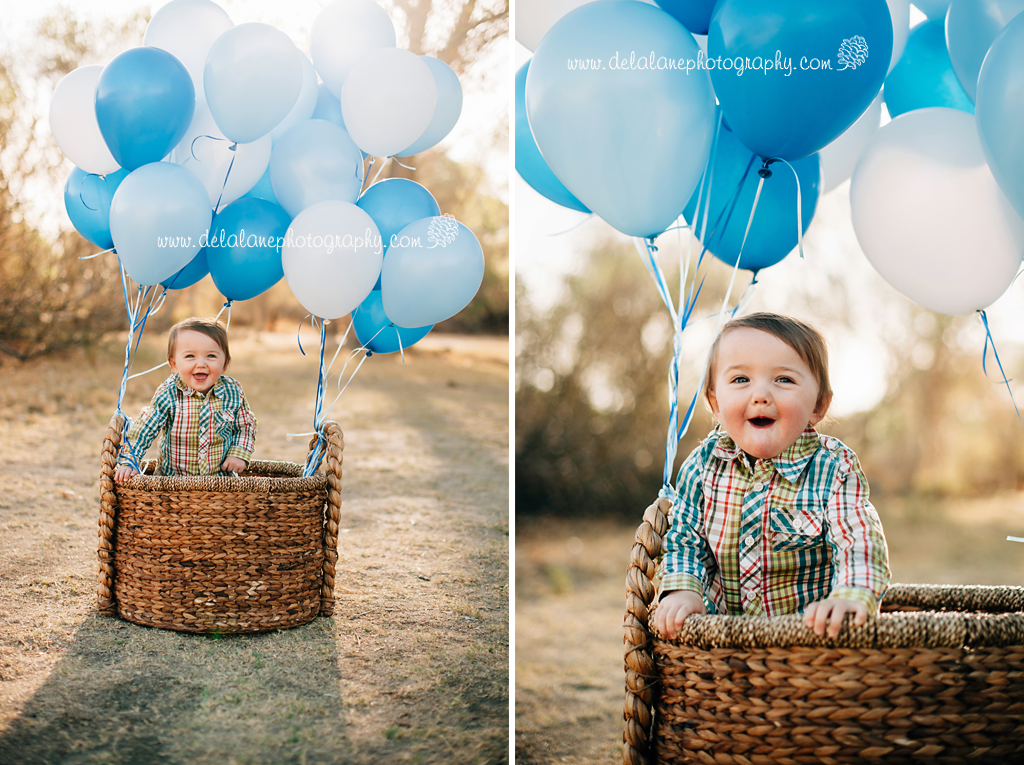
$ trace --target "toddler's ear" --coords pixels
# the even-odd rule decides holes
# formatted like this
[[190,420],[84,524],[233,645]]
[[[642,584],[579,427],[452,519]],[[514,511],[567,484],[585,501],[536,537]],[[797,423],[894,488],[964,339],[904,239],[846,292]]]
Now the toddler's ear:
[[832,401],[832,396],[830,393],[826,398],[811,414],[809,421],[809,426],[815,426],[825,418]]

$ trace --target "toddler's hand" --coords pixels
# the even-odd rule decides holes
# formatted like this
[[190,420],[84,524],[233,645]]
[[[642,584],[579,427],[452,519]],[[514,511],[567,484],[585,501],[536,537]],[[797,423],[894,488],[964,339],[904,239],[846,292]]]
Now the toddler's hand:
[[246,461],[236,457],[227,457],[221,465],[221,469],[226,472],[231,473],[231,472],[240,473],[244,472],[247,466],[247,462]]
[[114,479],[116,483],[123,483],[133,476],[137,474],[137,471],[130,466],[126,465],[118,465],[115,470]]
[[862,626],[866,621],[868,613],[867,606],[862,603],[853,600],[840,598],[829,598],[809,604],[805,611],[805,624],[819,636],[824,636],[827,625],[829,637],[834,639],[838,636],[844,619],[847,614],[854,614],[854,626]]
[[655,612],[654,626],[668,640],[674,639],[680,630],[683,622],[690,614],[706,614],[703,599],[698,593],[686,590],[678,590],[669,593],[662,598]]

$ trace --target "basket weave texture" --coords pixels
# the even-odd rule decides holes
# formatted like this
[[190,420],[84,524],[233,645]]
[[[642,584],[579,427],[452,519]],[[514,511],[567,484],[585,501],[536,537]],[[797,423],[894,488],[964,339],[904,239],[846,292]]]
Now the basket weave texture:
[[816,636],[798,615],[775,617],[688,616],[677,639],[666,641],[648,631],[657,561],[668,526],[669,500],[661,499],[649,507],[637,532],[626,580],[627,604],[624,626],[626,685],[623,761],[627,764],[683,762],[756,765],[808,763],[1001,763],[1024,762],[1024,587],[892,585],[880,613],[859,628],[846,623],[836,640]]
[[286,462],[252,461],[241,477],[136,475],[120,486],[113,479],[124,423],[122,416],[113,416],[104,441],[101,464],[99,550],[99,610],[106,616],[118,616],[136,624],[180,631],[224,634],[266,631],[296,626],[333,613],[338,526],[340,520],[343,435],[336,422],[324,423],[328,439],[324,472],[302,478],[302,466]]

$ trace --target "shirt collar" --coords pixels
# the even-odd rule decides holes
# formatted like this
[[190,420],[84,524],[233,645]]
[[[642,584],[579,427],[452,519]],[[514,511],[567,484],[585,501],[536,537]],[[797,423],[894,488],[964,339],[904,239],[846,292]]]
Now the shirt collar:
[[[174,374],[174,383],[177,389],[183,392],[185,395],[202,397],[205,395],[191,388],[185,384],[177,373]],[[223,397],[226,384],[225,378],[222,374],[208,393],[219,397]]]
[[[779,474],[791,483],[795,482],[807,466],[820,446],[820,440],[817,431],[809,426],[801,433],[796,442],[779,455],[770,460]],[[743,454],[732,438],[719,427],[720,435],[712,452],[713,456],[726,461],[731,461]]]

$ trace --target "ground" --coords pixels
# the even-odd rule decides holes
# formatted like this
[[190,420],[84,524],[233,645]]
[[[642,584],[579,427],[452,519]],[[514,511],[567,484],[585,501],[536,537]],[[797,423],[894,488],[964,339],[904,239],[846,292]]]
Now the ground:
[[[503,763],[509,760],[509,699],[508,338],[428,337],[401,359],[398,354],[368,358],[330,415],[345,431],[344,482],[335,615],[290,630],[247,636],[202,636],[146,628],[97,614],[96,605],[99,450],[116,398],[124,350],[113,345],[23,364],[2,360],[0,379],[0,763],[115,763],[219,764],[276,763]],[[231,375],[239,379],[260,422],[256,458],[302,462],[308,437],[287,435],[310,431],[316,382],[316,340],[304,334],[302,356],[293,335],[239,331],[233,333]],[[130,382],[123,409],[134,416],[167,372],[163,369]],[[135,368],[142,371],[162,361],[161,338],[147,338]]]
[[[618,765],[622,760],[624,684],[622,626],[625,609],[625,577],[635,532],[645,508],[637,508],[636,523],[626,523],[516,518],[515,716],[516,764]],[[1024,537],[1024,493],[985,499],[946,501],[875,498],[889,546],[894,582],[1024,585],[1024,544],[1006,541],[1006,536]]]

